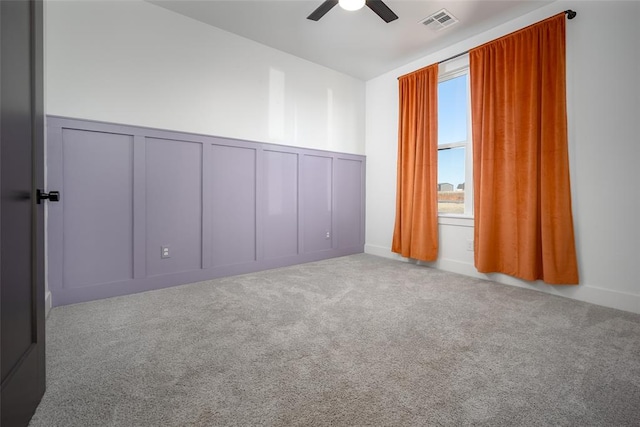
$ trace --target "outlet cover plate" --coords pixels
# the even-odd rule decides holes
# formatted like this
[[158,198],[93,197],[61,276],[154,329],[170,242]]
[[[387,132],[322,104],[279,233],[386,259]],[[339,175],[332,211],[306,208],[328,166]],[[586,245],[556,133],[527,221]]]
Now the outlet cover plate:
[[161,259],[167,259],[171,257],[170,254],[170,249],[169,245],[165,245],[161,246]]

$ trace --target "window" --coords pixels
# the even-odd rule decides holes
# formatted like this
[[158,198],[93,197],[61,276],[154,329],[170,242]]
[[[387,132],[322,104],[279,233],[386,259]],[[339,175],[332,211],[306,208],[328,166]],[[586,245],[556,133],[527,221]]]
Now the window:
[[451,215],[473,216],[471,127],[470,112],[470,97],[468,56],[460,58],[440,65],[440,73],[438,89],[438,215]]

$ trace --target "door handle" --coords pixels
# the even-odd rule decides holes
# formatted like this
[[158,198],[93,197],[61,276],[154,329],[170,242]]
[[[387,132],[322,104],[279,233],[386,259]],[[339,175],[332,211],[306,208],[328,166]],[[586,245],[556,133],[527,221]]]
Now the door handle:
[[39,189],[37,189],[37,204],[41,204],[42,201],[47,199],[52,202],[58,202],[60,199],[60,192],[58,191],[51,191],[47,193]]

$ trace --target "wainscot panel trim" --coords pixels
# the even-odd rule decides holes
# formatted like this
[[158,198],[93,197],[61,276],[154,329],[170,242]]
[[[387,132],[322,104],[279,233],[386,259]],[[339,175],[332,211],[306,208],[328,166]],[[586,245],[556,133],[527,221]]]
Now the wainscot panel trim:
[[[61,202],[47,205],[48,282],[53,306],[57,306],[135,293],[364,252],[365,222],[365,156],[144,127],[57,116],[47,116],[47,187],[61,192]],[[132,139],[132,152],[125,157],[111,147],[123,135]],[[78,220],[88,232],[86,239],[76,233],[65,242],[65,224],[74,226]],[[326,158],[330,167],[305,168],[304,158]],[[88,185],[71,185],[70,177],[85,177],[100,188],[86,192]],[[112,163],[104,163],[83,146],[84,138]],[[107,255],[112,253],[131,256],[130,265]],[[102,229],[117,231],[117,238],[102,237]],[[75,143],[65,145],[65,134],[75,134]],[[132,176],[131,189],[125,180],[112,179],[120,176]],[[74,277],[74,286],[67,286],[64,277]],[[130,191],[134,200],[125,202],[122,196]],[[313,194],[314,188],[322,188],[330,194]],[[83,188],[82,192],[69,195],[69,188]],[[96,169],[82,167],[86,158]],[[79,259],[65,259],[67,250]],[[216,231],[227,238],[223,241],[215,238]],[[103,240],[111,246],[96,248]],[[224,200],[216,200],[215,194],[224,194]],[[272,153],[295,155],[280,158]],[[313,209],[304,209],[305,199]],[[121,228],[118,218],[132,218],[122,222]],[[339,182],[349,177],[349,185]],[[327,210],[317,211],[318,205]]]

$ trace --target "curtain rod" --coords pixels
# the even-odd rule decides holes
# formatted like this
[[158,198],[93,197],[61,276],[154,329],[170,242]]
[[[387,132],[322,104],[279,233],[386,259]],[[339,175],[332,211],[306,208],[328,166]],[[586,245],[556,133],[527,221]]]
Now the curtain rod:
[[[440,64],[454,59],[469,53],[469,50],[462,52],[452,56],[448,58],[438,62],[438,64]],[[577,13],[577,12],[574,11],[569,9],[570,10],[565,10],[564,12],[567,16],[568,19],[572,19],[576,17]]]
[[[463,52],[461,52],[456,55],[450,56],[450,57],[439,62],[438,63],[438,64],[442,64],[444,62],[450,61],[459,57],[459,56],[466,55],[470,51],[466,50]],[[567,19],[571,19],[575,18],[578,13],[574,10],[568,9],[563,12],[567,15]]]
[[[454,59],[469,53],[469,50],[462,52],[452,56],[446,59],[437,62],[437,64],[441,64],[443,63]],[[567,15],[567,19],[572,19],[576,17],[577,13],[577,12],[570,9],[563,12]],[[398,77],[399,81],[400,77]]]

